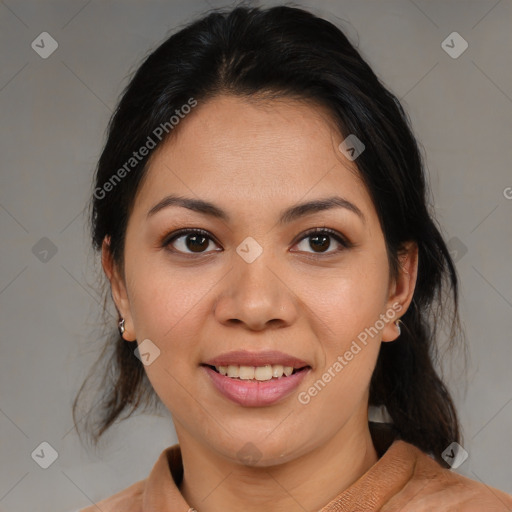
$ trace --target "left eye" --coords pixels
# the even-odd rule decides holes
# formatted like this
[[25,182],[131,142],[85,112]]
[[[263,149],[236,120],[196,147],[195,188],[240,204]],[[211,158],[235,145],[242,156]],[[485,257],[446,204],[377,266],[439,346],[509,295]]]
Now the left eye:
[[[313,250],[313,253],[321,254],[324,253],[335,253],[351,246],[349,242],[338,232],[328,229],[315,229],[304,234],[296,245],[299,247],[299,252],[308,252],[308,248]],[[206,252],[212,242],[216,245],[213,239],[207,231],[196,229],[191,230],[189,229],[176,232],[162,242],[163,247],[173,246],[173,251],[186,254],[202,254]],[[341,248],[327,252],[331,245],[331,239],[334,239]],[[307,247],[300,248],[300,244],[307,244]],[[308,238],[310,243],[305,242]]]
[[[323,229],[321,230],[314,230],[307,233],[303,236],[298,245],[299,247],[301,243],[306,243],[309,248],[313,249],[313,253],[325,253],[331,247],[331,243],[330,239],[334,239],[342,248],[337,250],[330,251],[329,253],[334,253],[342,250],[350,246],[349,242],[345,238],[335,231],[328,229]],[[305,252],[309,252],[306,249],[301,249]],[[305,242],[309,238],[309,243]]]

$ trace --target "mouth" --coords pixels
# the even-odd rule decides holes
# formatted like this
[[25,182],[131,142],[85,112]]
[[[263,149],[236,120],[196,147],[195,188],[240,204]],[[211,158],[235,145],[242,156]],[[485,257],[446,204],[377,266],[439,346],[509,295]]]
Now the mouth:
[[246,407],[260,407],[272,405],[285,399],[296,389],[312,369],[312,366],[305,361],[289,354],[273,350],[253,351],[239,350],[222,354],[203,362],[200,366],[205,373],[213,387],[220,395],[239,405]]
[[281,402],[291,395],[313,368],[302,363],[295,366],[276,364],[259,364],[255,366],[231,364],[227,365],[201,364],[200,366],[205,373],[209,382],[213,385],[213,389],[221,396],[240,406],[247,407],[265,407]]

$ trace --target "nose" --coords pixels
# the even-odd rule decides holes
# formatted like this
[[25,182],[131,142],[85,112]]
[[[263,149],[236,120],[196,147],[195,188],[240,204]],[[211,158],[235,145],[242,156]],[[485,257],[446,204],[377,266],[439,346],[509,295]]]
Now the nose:
[[233,268],[219,284],[220,288],[215,302],[214,313],[217,320],[224,325],[242,324],[248,330],[259,331],[269,328],[281,328],[293,324],[298,316],[297,306],[299,302],[293,291],[293,283],[288,282],[290,277],[281,266],[277,265],[271,255],[264,252],[256,260],[249,263],[235,253]]

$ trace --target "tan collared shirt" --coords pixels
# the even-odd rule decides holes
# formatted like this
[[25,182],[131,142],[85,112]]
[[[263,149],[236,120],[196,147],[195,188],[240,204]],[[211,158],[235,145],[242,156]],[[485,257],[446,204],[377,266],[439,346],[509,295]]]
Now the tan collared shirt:
[[[411,444],[400,440],[394,440],[387,449],[374,430],[372,436],[380,459],[355,482],[323,507],[319,512],[506,512],[512,511],[512,496],[441,467],[434,459]],[[79,512],[113,512],[194,512],[193,508],[186,502],[178,488],[184,475],[180,448],[177,444],[164,450],[156,462],[148,478],[135,483],[122,491]]]

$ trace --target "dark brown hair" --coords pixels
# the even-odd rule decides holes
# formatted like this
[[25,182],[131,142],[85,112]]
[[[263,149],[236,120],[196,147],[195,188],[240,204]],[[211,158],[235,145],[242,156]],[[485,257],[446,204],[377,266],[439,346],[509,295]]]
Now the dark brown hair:
[[[331,23],[299,8],[282,6],[265,9],[240,6],[227,11],[215,11],[192,23],[170,37],[146,58],[127,86],[109,124],[107,139],[97,167],[94,192],[91,204],[92,241],[95,249],[100,251],[104,238],[109,237],[113,261],[122,269],[125,230],[135,196],[153,150],[124,173],[122,180],[114,180],[136,149],[146,145],[149,138],[155,139],[155,128],[167,124],[175,112],[194,98],[198,103],[221,94],[255,97],[262,94],[301,99],[327,107],[343,136],[354,134],[365,144],[365,151],[356,159],[359,172],[373,200],[384,233],[392,275],[397,275],[399,254],[405,242],[415,241],[419,251],[419,271],[412,303],[403,317],[402,334],[396,342],[382,344],[370,388],[369,405],[385,405],[393,420],[398,436],[432,454],[442,463],[441,453],[453,441],[460,441],[459,425],[455,408],[449,393],[435,369],[437,350],[437,328],[445,319],[450,344],[454,343],[460,330],[458,311],[458,282],[454,265],[442,236],[428,208],[428,194],[421,156],[407,116],[397,98],[384,86],[341,30]],[[101,435],[125,412],[128,417],[141,405],[156,405],[159,401],[146,376],[143,365],[133,354],[134,345],[123,340],[116,331],[107,340],[105,348],[89,378],[93,380],[99,368],[105,368],[95,406],[83,419],[87,435],[96,444]],[[75,423],[81,423],[76,410],[85,382],[72,405]],[[178,129],[168,129],[157,147]]]

